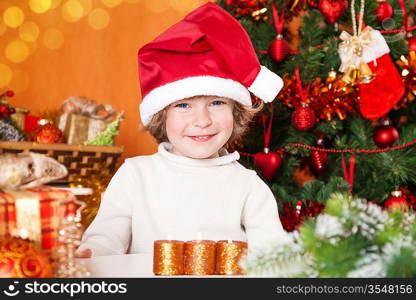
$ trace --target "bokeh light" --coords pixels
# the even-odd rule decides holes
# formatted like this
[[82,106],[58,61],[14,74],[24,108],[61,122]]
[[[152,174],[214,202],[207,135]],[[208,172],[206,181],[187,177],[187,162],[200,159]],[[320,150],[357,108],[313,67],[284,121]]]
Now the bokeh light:
[[152,12],[157,13],[161,13],[169,9],[169,2],[167,1],[162,1],[148,0],[144,0],[146,5],[146,8]]
[[24,20],[25,16],[24,12],[19,7],[15,6],[11,6],[6,9],[3,14],[3,20],[5,24],[9,27],[16,28],[22,24]]
[[6,32],[7,28],[7,27],[4,23],[2,19],[0,19],[0,36],[4,34]]
[[38,25],[36,23],[29,21],[25,22],[19,27],[19,36],[22,40],[27,42],[31,42],[35,41],[38,37],[40,32]]
[[29,0],[29,6],[33,12],[41,14],[46,12],[47,11],[51,8],[52,0]]
[[63,44],[65,39],[64,40],[64,36],[62,32],[54,28],[49,28],[51,29],[46,30],[44,35],[43,37],[43,41],[46,48],[53,50],[59,49]]
[[2,74],[2,76],[0,76],[0,88],[8,87],[9,84],[12,78],[12,71],[10,67],[4,64],[0,63],[0,74]]
[[102,3],[106,6],[110,7],[114,7],[119,5],[124,1],[122,0],[101,0]]
[[5,51],[6,58],[10,61],[14,63],[20,63],[27,59],[30,53],[29,47],[22,41],[20,40],[13,40],[7,44]]
[[62,0],[52,0],[51,7],[51,9],[55,9],[60,5]]
[[29,77],[28,73],[14,68],[13,70],[13,74],[10,82],[8,85],[8,89],[12,90],[16,93],[20,93],[25,91],[28,88],[29,84]]
[[93,29],[99,30],[103,29],[107,27],[110,21],[110,16],[107,11],[101,8],[96,8],[89,14],[88,18],[88,22]]
[[77,0],[68,0],[62,7],[62,14],[64,19],[69,22],[76,22],[80,20],[83,17],[84,13],[84,9],[80,2]]
[[91,0],[83,0],[79,3],[81,4],[83,8],[83,12],[84,16],[85,16],[89,14],[93,7],[93,1]]

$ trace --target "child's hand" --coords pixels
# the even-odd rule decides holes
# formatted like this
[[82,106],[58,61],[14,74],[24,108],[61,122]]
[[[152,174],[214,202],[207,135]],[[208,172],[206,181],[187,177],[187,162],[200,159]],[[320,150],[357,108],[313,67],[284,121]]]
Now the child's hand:
[[91,258],[92,254],[92,250],[90,249],[85,249],[82,251],[76,251],[75,256],[77,258]]

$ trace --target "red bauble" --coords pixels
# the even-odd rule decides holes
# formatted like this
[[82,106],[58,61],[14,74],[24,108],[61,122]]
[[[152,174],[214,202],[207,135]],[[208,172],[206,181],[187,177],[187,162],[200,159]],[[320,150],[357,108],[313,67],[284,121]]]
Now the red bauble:
[[55,126],[50,124],[46,124],[38,127],[34,130],[32,134],[33,134],[32,140],[38,143],[46,144],[59,143],[63,143],[64,141],[64,137],[62,132],[59,128]]
[[13,113],[11,109],[6,105],[0,105],[0,118],[9,118],[12,113]]
[[0,242],[0,277],[5,278],[5,277],[12,278],[29,278],[52,277],[52,267],[46,255],[37,248],[33,242],[24,239],[12,237],[3,239]]
[[309,158],[310,164],[316,176],[321,176],[325,169],[328,163],[328,156],[327,152],[316,151],[312,151],[312,152]]
[[297,129],[303,131],[307,131],[314,127],[316,123],[316,116],[313,110],[307,106],[301,106],[297,107],[294,112],[293,112],[291,121],[293,126]]
[[296,230],[301,225],[303,221],[309,218],[314,218],[322,212],[324,208],[324,204],[319,202],[306,200],[307,201],[298,201],[296,206],[290,203],[285,202],[283,205],[283,208],[279,213],[280,220],[284,229],[289,232]]
[[409,38],[408,41],[408,50],[411,51],[416,51],[416,36],[413,36]]
[[6,96],[9,97],[13,97],[14,96],[14,92],[12,90],[8,90],[7,92],[6,90]]
[[393,9],[391,5],[391,4],[386,1],[382,1],[378,3],[378,6],[376,10],[377,18],[378,21],[381,22],[392,17],[393,13]]
[[398,132],[396,128],[390,125],[381,125],[376,128],[374,133],[374,137],[373,138],[375,143],[379,148],[383,148],[392,146],[398,140],[399,136]]
[[330,24],[334,23],[344,14],[348,7],[348,0],[320,0],[318,6],[320,11]]
[[387,198],[384,204],[384,207],[389,210],[399,210],[404,211],[408,210],[409,206],[409,204],[406,199],[406,196],[403,195],[401,191],[393,191],[388,199]]
[[269,152],[265,148],[265,151],[263,152],[256,153],[254,157],[254,162],[257,167],[259,167],[263,175],[266,179],[271,180],[278,170],[280,168],[282,161],[280,154],[279,154],[275,152]]
[[259,5],[258,1],[256,0],[248,0],[250,1],[246,1],[248,7],[255,7]]
[[290,53],[290,48],[288,43],[286,40],[285,41],[281,35],[278,35],[278,37],[270,43],[268,51],[269,55],[275,60],[279,62],[283,61]]

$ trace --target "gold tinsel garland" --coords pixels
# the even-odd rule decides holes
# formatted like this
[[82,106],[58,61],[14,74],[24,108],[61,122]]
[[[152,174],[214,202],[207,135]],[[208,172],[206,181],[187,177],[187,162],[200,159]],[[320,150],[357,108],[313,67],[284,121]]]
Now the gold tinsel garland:
[[[349,114],[354,114],[358,112],[359,102],[358,87],[347,84],[341,80],[342,75],[338,74],[334,71],[330,71],[325,81],[320,78],[316,79],[310,91],[307,102],[309,106],[320,120],[332,120],[336,115],[340,120],[344,120]],[[284,78],[284,87],[278,96],[278,100],[280,101],[285,105],[292,108],[299,106],[301,104],[302,100],[298,91],[295,77],[289,77],[287,74]]]
[[397,110],[404,107],[407,107],[408,103],[414,101],[416,94],[416,51],[409,51],[409,54],[405,56],[403,54],[398,61],[397,59],[397,63],[401,68],[401,74],[406,90],[402,99],[398,102],[394,108]]

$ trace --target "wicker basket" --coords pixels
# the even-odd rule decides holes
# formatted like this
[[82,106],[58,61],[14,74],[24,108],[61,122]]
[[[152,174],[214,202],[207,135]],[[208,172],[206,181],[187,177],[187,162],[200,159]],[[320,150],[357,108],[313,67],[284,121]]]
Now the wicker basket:
[[[112,175],[115,171],[117,161],[123,152],[124,148],[117,146],[92,146],[61,144],[42,144],[30,142],[10,142],[0,141],[0,153],[9,153],[32,152],[41,153],[54,158],[59,162],[65,165],[68,170],[68,176],[57,181],[58,182],[63,182],[72,181],[74,177],[80,175],[87,176],[100,173],[100,174],[104,173]],[[102,171],[103,165],[108,168]]]

